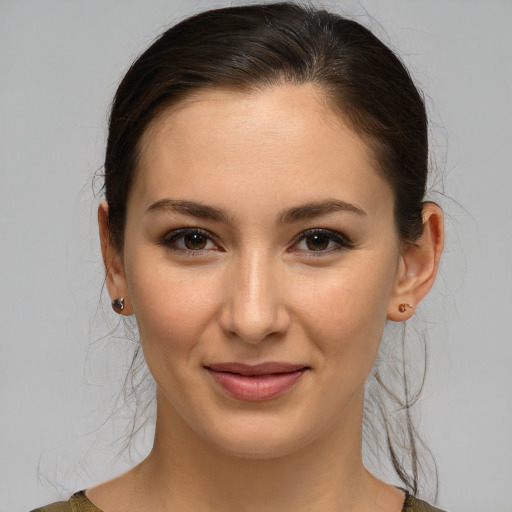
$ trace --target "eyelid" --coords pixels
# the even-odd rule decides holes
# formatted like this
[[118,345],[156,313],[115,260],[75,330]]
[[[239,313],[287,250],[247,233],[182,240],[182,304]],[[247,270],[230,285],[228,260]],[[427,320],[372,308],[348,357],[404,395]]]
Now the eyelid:
[[[292,241],[290,247],[287,252],[300,252],[310,257],[318,257],[339,251],[352,249],[356,246],[347,236],[335,230],[323,228],[311,228],[299,233]],[[219,241],[218,237],[211,232],[202,228],[188,226],[185,226],[168,231],[157,243],[166,247],[177,253],[198,256],[207,252],[211,252],[214,249],[201,249],[197,250],[185,249],[179,247],[173,246],[173,242],[187,235],[194,234],[200,234],[216,245],[216,250],[224,251]],[[328,249],[315,251],[313,250],[295,249],[298,244],[309,236],[322,235],[327,237],[338,245]]]
[[[308,253],[308,257],[317,257],[335,252],[341,250],[354,249],[355,245],[346,235],[334,230],[323,228],[312,228],[298,234],[292,242],[292,252],[300,252]],[[338,244],[338,247],[324,250],[312,251],[314,250],[293,250],[294,247],[309,236],[318,235],[317,234],[326,236]]]
[[215,244],[217,249],[223,250],[219,243],[218,239],[214,234],[207,230],[198,227],[186,226],[169,231],[158,243],[158,244],[169,248],[175,252],[184,254],[195,255],[200,255],[213,250],[211,249],[205,249],[195,250],[185,249],[173,246],[171,243],[187,235],[194,234],[199,234],[206,237],[207,239]]

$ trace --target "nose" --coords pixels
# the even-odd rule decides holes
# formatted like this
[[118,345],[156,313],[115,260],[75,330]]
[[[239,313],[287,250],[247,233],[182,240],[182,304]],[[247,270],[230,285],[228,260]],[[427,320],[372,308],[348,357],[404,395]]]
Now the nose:
[[245,258],[241,257],[237,262],[233,262],[225,288],[225,295],[220,320],[221,329],[229,337],[236,337],[247,343],[257,344],[267,339],[277,339],[286,333],[290,325],[290,315],[284,299],[283,276],[270,256],[254,254]]

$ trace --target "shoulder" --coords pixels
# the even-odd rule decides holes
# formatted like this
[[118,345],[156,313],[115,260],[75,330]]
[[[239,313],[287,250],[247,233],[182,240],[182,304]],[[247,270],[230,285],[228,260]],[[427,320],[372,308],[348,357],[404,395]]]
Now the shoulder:
[[402,511],[403,512],[444,512],[444,511],[433,506],[424,501],[414,497],[410,495],[407,495]]
[[[43,507],[32,510],[31,512],[102,512],[98,508],[89,501],[85,495],[85,491],[79,491],[72,496],[68,501],[57,502]],[[414,497],[411,495],[407,495],[403,507],[402,512],[445,512],[442,510],[434,507],[426,502]]]
[[101,510],[99,509],[90,502],[85,495],[85,491],[77,491],[68,501],[62,501],[32,510],[31,512],[101,512]]
[[57,502],[46,506],[35,509],[34,509],[30,512],[71,512],[72,510],[68,501],[65,502],[61,501],[62,502]]

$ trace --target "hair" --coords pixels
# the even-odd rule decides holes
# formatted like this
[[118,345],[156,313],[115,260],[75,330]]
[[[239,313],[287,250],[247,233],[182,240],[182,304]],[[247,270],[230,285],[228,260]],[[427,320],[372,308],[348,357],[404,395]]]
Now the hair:
[[[154,122],[171,108],[193,94],[208,88],[220,88],[245,92],[260,90],[283,84],[295,85],[312,84],[322,91],[328,105],[369,145],[378,172],[390,185],[394,195],[394,219],[400,240],[405,244],[413,244],[423,231],[422,211],[428,172],[428,127],[424,101],[404,65],[394,53],[365,27],[354,21],[312,6],[286,2],[223,8],[203,12],[186,19],[164,32],[131,66],[118,87],[111,109],[105,164],[105,192],[109,210],[109,230],[112,244],[123,250],[128,193],[138,169],[143,136]],[[402,393],[395,393],[376,368],[372,375],[379,391],[365,401],[365,407],[376,402],[376,411],[365,415],[365,422],[371,426],[379,414],[389,457],[396,473],[405,486],[416,494],[419,486],[418,449],[419,440],[409,410],[418,396],[410,391],[405,371],[401,380]],[[393,411],[386,411],[385,400],[375,398],[380,392],[403,416],[404,427],[399,432],[392,419]]]

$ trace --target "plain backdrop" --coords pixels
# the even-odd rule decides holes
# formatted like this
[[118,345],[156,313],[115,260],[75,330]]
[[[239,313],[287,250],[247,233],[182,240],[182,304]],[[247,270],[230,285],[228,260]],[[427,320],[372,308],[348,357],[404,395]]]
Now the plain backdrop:
[[[95,223],[97,201],[90,185],[95,171],[101,167],[108,107],[116,86],[127,66],[165,27],[193,12],[230,3],[204,0],[0,0],[0,512],[22,512],[47,503],[123,471],[131,464],[114,456],[122,447],[116,440],[119,431],[107,421],[127,365],[127,342],[108,335],[112,316],[102,289],[102,272]],[[446,252],[437,286],[419,312],[429,331],[430,366],[422,404],[422,429],[436,457],[440,476],[440,505],[452,512],[511,512],[512,468],[512,55],[512,1],[500,0],[366,0],[321,3],[366,23],[398,51],[425,92],[432,123],[432,156],[444,175],[444,190],[449,199],[437,196],[448,213]]]

